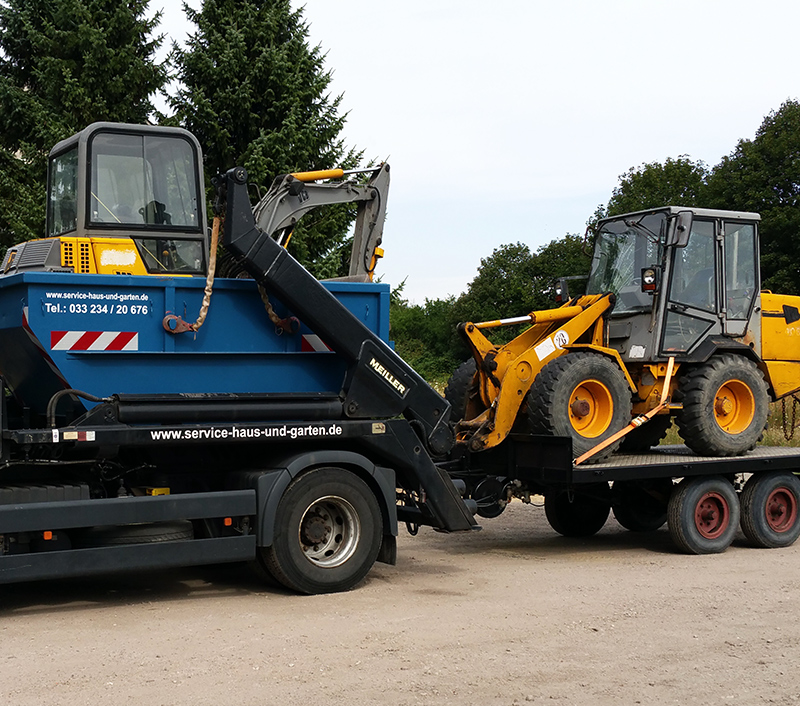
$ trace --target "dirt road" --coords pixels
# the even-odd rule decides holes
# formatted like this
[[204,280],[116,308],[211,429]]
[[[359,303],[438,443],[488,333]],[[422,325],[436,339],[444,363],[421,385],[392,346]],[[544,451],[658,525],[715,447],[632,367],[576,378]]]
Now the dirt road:
[[790,704],[800,702],[800,632],[795,615],[800,573],[800,546],[784,550],[749,550],[741,538],[723,555],[694,557],[674,553],[666,529],[647,536],[624,532],[613,519],[591,540],[567,540],[552,533],[541,510],[515,503],[500,518],[485,521],[483,532],[448,537],[423,528],[418,537],[401,536],[399,566],[377,565],[359,588],[346,594],[302,597],[259,585],[243,566],[223,567],[0,587],[0,703],[12,706],[144,705],[397,704]]

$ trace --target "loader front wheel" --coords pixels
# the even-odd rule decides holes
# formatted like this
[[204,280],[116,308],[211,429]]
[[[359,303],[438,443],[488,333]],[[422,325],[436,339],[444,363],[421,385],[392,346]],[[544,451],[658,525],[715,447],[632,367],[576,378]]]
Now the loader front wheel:
[[767,387],[762,374],[753,362],[739,355],[725,354],[713,357],[706,363],[690,372],[680,380],[680,388],[683,398],[683,408],[676,419],[682,438],[696,454],[709,456],[736,456],[752,449],[761,438],[767,421],[769,402]]
[[[527,399],[527,410],[532,432],[571,437],[574,457],[578,457],[627,425],[631,417],[631,393],[622,371],[612,360],[600,354],[581,352],[570,352],[548,363],[534,380]],[[610,455],[619,445],[619,439],[589,460],[598,461]]]
[[477,368],[475,360],[471,357],[457,368],[449,379],[444,391],[444,396],[451,406],[451,422],[457,422],[465,418],[468,404],[473,387],[474,378]]

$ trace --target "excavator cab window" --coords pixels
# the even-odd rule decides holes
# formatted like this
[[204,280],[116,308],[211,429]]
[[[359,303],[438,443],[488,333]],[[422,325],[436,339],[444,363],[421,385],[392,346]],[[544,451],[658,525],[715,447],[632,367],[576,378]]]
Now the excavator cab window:
[[49,169],[49,179],[48,208],[47,220],[48,224],[48,236],[57,236],[75,230],[77,226],[78,147],[73,148],[51,159]]
[[159,238],[140,238],[134,237],[133,240],[148,271],[154,274],[160,273],[169,274],[204,274],[202,243],[196,240]]
[[97,132],[90,141],[89,225],[107,228],[126,228],[135,227],[158,230],[201,230],[199,211],[196,159],[192,145],[180,136],[139,135],[110,132]]

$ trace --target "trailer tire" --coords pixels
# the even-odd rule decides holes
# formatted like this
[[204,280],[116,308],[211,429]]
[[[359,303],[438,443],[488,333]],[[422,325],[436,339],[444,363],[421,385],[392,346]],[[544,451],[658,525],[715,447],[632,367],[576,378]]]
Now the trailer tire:
[[469,397],[477,367],[475,360],[470,358],[459,366],[450,377],[444,391],[444,396],[451,406],[450,422],[458,422],[465,418],[466,411]]
[[740,499],[741,507],[741,527],[746,537],[753,546],[763,548],[774,548],[791,546],[800,537],[800,481],[794,474],[786,472],[754,474],[746,483]]
[[680,549],[691,554],[705,554],[720,553],[726,550],[732,542],[738,527],[740,516],[740,507],[738,497],[731,483],[720,475],[711,477],[686,478],[674,488],[668,506],[668,526],[671,538]]
[[[631,418],[631,392],[624,375],[617,364],[604,355],[584,352],[569,352],[548,363],[535,378],[527,398],[527,411],[533,433],[571,437],[573,456],[577,458],[628,424]],[[611,455],[621,445],[619,439],[586,461],[597,462]]]
[[672,418],[668,415],[657,415],[649,421],[637,428],[629,432],[622,440],[620,451],[623,453],[637,453],[647,451],[652,447],[658,445],[666,435],[672,424]]
[[596,534],[604,525],[609,517],[610,509],[610,502],[607,484],[599,484],[577,490],[553,490],[545,493],[545,512],[547,520],[553,529],[560,534],[567,537],[587,537]]
[[753,362],[741,355],[723,354],[712,357],[707,363],[692,370],[680,380],[679,386],[684,406],[676,418],[682,438],[696,454],[709,456],[733,456],[740,455],[752,449],[762,437],[769,411],[769,401],[767,387],[762,374]]
[[356,475],[341,468],[328,467],[311,470],[296,477],[283,494],[276,513],[273,545],[258,549],[257,560],[281,584],[299,593],[316,594],[350,590],[365,577],[376,560],[382,539],[382,515],[375,495],[366,483]]
[[664,488],[656,486],[649,488],[630,482],[615,482],[612,491],[613,502],[612,508],[615,518],[622,527],[633,532],[650,532],[660,529],[667,521],[667,502],[658,498],[663,497],[668,498],[672,483],[668,478],[663,482]]

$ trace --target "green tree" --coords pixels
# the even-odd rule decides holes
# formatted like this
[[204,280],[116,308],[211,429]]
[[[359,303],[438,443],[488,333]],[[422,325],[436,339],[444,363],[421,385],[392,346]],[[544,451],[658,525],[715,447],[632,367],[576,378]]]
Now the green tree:
[[[590,260],[584,250],[582,237],[568,234],[541,247],[534,253],[523,243],[506,244],[499,247],[488,258],[483,258],[477,274],[456,304],[456,313],[461,320],[480,321],[524,315],[532,311],[555,307],[553,286],[559,277],[588,275]],[[571,286],[571,291],[580,293],[580,283]],[[518,329],[511,329],[509,335],[513,333]]]
[[166,68],[153,60],[162,38],[152,34],[159,22],[160,13],[150,20],[144,17],[150,0],[132,0],[122,3],[112,0],[6,0],[0,7],[0,124],[0,250],[20,241],[43,236],[47,153],[56,143],[95,121],[144,122],[153,110],[149,97],[162,87],[167,77]]
[[675,159],[667,158],[663,164],[656,162],[644,164],[637,168],[632,168],[620,176],[618,185],[613,189],[611,198],[605,208],[599,208],[590,224],[596,223],[601,217],[612,216],[668,205],[691,206],[704,206],[705,191],[709,170],[702,161],[692,161],[687,155],[682,155]]
[[[204,149],[206,171],[209,176],[240,164],[248,170],[251,182],[267,185],[279,174],[336,167],[354,167],[362,153],[346,149],[339,136],[346,118],[338,113],[342,97],[329,97],[331,73],[324,68],[324,56],[319,46],[310,48],[302,8],[293,11],[289,0],[206,0],[199,12],[185,6],[188,17],[198,28],[190,37],[186,49],[175,48],[177,76],[183,86],[171,100],[177,121],[196,135]],[[288,249],[318,277],[335,275],[346,266],[346,256],[342,255],[343,244],[355,211],[351,207],[332,207],[306,215],[296,230]]]
[[715,167],[709,180],[709,201],[712,206],[728,209],[761,213],[761,259],[762,283],[765,288],[788,294],[800,294],[800,173],[800,103],[790,99],[777,110],[767,115],[753,140],[741,139],[731,155],[726,157]]

